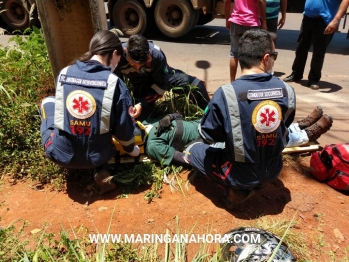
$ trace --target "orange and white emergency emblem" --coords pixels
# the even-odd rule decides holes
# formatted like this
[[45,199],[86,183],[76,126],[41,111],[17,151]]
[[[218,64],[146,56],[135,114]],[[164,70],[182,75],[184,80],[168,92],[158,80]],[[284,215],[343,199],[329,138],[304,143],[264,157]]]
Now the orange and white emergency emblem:
[[82,90],[78,90],[71,92],[68,96],[66,102],[66,107],[69,113],[73,116],[79,119],[84,119],[88,118],[94,114],[96,110],[96,102],[93,96],[87,92]]
[[266,100],[261,102],[257,105],[253,111],[252,116],[252,123],[255,129],[261,133],[269,133],[275,131],[279,126],[282,119],[282,114],[280,106],[275,102],[271,100]]

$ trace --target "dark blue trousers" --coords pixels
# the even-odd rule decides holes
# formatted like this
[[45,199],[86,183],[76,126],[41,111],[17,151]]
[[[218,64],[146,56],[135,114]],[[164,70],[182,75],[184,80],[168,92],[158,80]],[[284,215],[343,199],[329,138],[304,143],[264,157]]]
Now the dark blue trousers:
[[328,46],[332,39],[334,34],[324,34],[324,31],[327,26],[321,17],[311,18],[304,15],[303,18],[299,38],[298,36],[296,51],[296,56],[292,67],[292,71],[294,71],[294,79],[302,79],[306,63],[309,49],[312,45],[313,49],[313,53],[311,61],[311,68],[308,77],[309,82],[317,83],[321,78],[321,73],[324,61],[325,54]]

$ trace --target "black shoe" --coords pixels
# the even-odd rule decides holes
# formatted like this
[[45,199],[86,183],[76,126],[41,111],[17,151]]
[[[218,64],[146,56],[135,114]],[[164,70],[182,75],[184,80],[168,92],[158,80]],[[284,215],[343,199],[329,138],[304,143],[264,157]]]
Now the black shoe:
[[283,79],[284,82],[297,82],[301,80],[302,78],[295,77],[295,72],[292,72],[291,74]]
[[307,84],[307,86],[314,90],[318,90],[319,88],[319,86],[317,82],[313,81],[309,81]]

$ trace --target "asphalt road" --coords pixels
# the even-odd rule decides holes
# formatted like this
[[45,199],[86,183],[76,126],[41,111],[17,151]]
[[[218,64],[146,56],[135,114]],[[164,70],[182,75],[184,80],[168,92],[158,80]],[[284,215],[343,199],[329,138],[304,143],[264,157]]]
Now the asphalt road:
[[[297,109],[296,118],[300,119],[306,116],[318,105],[322,106],[325,113],[331,114],[334,120],[332,128],[318,140],[321,145],[328,143],[349,142],[349,76],[348,71],[349,40],[346,40],[346,33],[349,26],[349,21],[343,30],[343,19],[342,19],[339,32],[335,34],[328,50],[322,72],[322,77],[319,90],[312,90],[306,87],[307,80],[310,64],[310,59],[312,54],[310,50],[303,80],[299,83],[291,83],[297,94]],[[225,28],[223,19],[217,19],[204,26],[198,26],[185,36],[179,39],[173,39],[163,36],[159,31],[155,30],[147,37],[160,47],[164,51],[171,66],[206,81],[207,87],[211,94],[220,86],[229,82],[229,54],[230,46],[229,31]],[[301,14],[288,13],[284,29],[278,31],[278,40],[276,46],[279,55],[274,67],[275,75],[282,78],[291,73],[291,68],[294,58],[294,52],[302,18]],[[9,36],[0,36],[0,45],[7,45]],[[128,38],[121,38],[124,42]]]

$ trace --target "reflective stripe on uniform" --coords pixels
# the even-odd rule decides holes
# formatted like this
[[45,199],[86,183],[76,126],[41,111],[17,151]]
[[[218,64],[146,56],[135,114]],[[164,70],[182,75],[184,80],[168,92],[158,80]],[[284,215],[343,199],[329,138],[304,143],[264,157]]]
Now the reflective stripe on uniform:
[[235,160],[235,161],[240,162],[245,162],[244,143],[241,126],[241,123],[239,107],[235,91],[232,85],[231,84],[227,84],[222,86],[222,89],[225,95],[229,112],[230,120],[232,129]]
[[108,78],[108,86],[106,90],[104,92],[102,103],[101,122],[100,123],[100,134],[108,133],[110,130],[110,120],[111,110],[113,102],[113,97],[115,92],[115,88],[118,80],[117,76],[113,74],[110,74]]
[[163,95],[164,95],[165,91],[166,90],[161,89],[160,87],[155,84],[153,84],[152,83],[151,88],[157,92],[158,94]]
[[[56,89],[56,95],[55,112],[54,123],[55,127],[61,130],[64,130],[64,120],[65,112],[64,107],[65,109],[64,96],[64,87],[62,83],[58,81]],[[59,79],[62,74],[66,74],[67,71],[69,67],[64,67],[66,68],[62,69],[58,78]]]
[[[55,103],[55,97],[47,97],[43,99],[41,103],[40,109],[41,111],[42,119],[46,119],[47,118],[46,114],[47,115],[45,110],[44,105],[48,103]],[[51,111],[50,113],[52,113]]]
[[[104,134],[110,132],[110,120],[111,110],[113,102],[113,97],[115,92],[115,88],[118,80],[117,76],[111,73],[108,78],[108,85],[103,94],[101,115],[100,116],[101,120],[100,121],[100,128],[99,133]],[[55,113],[55,117],[54,121],[55,127],[61,130],[64,130],[65,115],[66,105],[66,101],[64,101],[64,84],[57,82],[56,96]],[[65,74],[68,70],[68,66],[61,71],[60,75]]]
[[194,87],[195,86],[196,86],[201,82],[199,81],[202,81],[197,78],[195,78],[190,85]]
[[[296,100],[295,93],[292,87],[286,83],[284,82],[288,95],[288,109],[285,114],[285,117],[284,122],[286,122],[291,113],[295,110],[295,106]],[[287,141],[286,139],[288,135],[288,129],[284,134],[283,138],[283,142],[286,146],[287,143]]]

